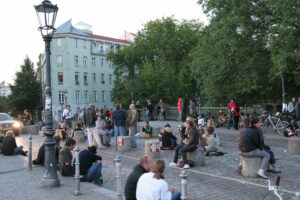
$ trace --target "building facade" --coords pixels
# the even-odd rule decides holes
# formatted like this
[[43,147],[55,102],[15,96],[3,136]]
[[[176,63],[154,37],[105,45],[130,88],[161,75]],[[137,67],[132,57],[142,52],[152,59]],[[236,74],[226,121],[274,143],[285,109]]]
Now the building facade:
[[5,84],[5,81],[4,81],[0,83],[0,96],[5,96],[6,97],[11,94],[11,91],[9,86]]
[[[112,92],[114,77],[113,73],[114,69],[113,63],[106,60],[107,54],[111,51],[115,51],[119,48],[126,46],[132,45],[132,43],[125,40],[95,35],[93,33],[90,26],[80,22],[77,27],[72,25],[72,21],[69,20],[57,28],[51,43],[51,77],[52,99],[52,106],[54,122],[60,122],[62,116],[62,112],[66,105],[70,104],[73,112],[79,114],[79,112],[90,104],[94,104],[98,108],[105,106],[109,108],[113,108],[112,96]],[[43,62],[42,83],[44,89],[45,71],[45,62]]]

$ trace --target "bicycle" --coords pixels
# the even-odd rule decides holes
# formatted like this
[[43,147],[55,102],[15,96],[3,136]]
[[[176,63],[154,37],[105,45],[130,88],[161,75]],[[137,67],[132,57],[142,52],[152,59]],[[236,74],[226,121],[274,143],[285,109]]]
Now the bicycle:
[[281,121],[280,117],[272,117],[270,114],[266,116],[268,117],[264,117],[267,115],[263,115],[259,118],[261,122],[262,133],[265,133],[267,129],[268,126],[272,126],[275,131],[276,132],[281,135],[284,135],[284,132],[286,128],[289,124],[287,121]]

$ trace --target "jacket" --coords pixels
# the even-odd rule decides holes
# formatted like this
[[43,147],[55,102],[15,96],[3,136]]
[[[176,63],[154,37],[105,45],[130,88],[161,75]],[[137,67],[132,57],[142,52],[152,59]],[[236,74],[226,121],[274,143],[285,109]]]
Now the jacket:
[[238,142],[239,150],[241,153],[245,153],[250,152],[256,149],[259,149],[261,145],[260,142],[260,138],[258,133],[252,128],[245,128],[241,130],[238,137]]
[[208,152],[217,151],[219,147],[219,145],[216,138],[212,133],[211,135],[207,136],[204,135],[203,138],[205,138],[206,143],[205,148],[207,153]]
[[16,142],[14,137],[11,136],[7,136],[3,138],[2,141],[2,148],[1,150],[2,154],[7,155],[13,155],[15,147],[16,149],[17,147]]
[[182,103],[180,99],[178,99],[178,101],[177,105],[178,111],[183,111],[183,108]]
[[89,109],[85,110],[83,118],[84,120],[84,124],[89,127],[91,126],[95,126],[96,124],[97,117],[96,114],[95,110],[92,108],[87,108]]
[[145,173],[147,173],[147,172],[141,165],[137,165],[133,170],[129,176],[128,177],[125,186],[125,196],[126,200],[136,200],[136,190],[138,181],[141,176]]
[[131,110],[129,115],[127,119],[127,124],[128,126],[132,126],[137,127],[137,111],[135,110]]
[[[67,146],[66,146],[60,151],[59,155],[59,159],[60,171],[62,176],[72,176],[73,173],[72,172],[71,161],[72,163],[72,154],[70,148]],[[66,162],[70,163],[68,164],[70,165],[65,165]]]
[[295,112],[296,117],[296,121],[300,121],[300,103],[299,101],[296,105]]
[[[95,162],[99,160],[102,160],[102,157],[95,154],[87,150],[84,150],[79,152],[80,169],[80,175],[86,175],[88,171],[88,170],[93,164]],[[73,170],[75,173],[75,166],[73,166]],[[74,162],[75,164],[75,161]]]
[[137,185],[136,196],[137,200],[171,200],[172,195],[170,191],[168,190],[168,186],[167,182],[163,179],[158,179],[154,178],[154,174],[153,172],[149,172],[142,175],[138,181]]
[[195,145],[195,146],[199,145],[199,134],[196,128],[192,127],[191,126],[188,130],[186,127],[185,131],[185,135],[181,134],[182,140],[183,138],[183,143],[187,145]]
[[126,126],[126,122],[127,114],[124,110],[118,109],[116,109],[112,114],[112,119],[115,126],[122,126],[122,127]]

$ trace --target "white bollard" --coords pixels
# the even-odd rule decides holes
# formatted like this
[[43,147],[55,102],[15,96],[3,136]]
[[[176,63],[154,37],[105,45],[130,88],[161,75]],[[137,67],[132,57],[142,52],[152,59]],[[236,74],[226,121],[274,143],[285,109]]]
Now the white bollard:
[[29,135],[29,147],[28,152],[29,150],[28,155],[28,167],[31,171],[32,169],[32,137],[30,133]]
[[74,195],[76,195],[76,196],[81,194],[80,189],[80,168],[79,153],[80,150],[78,146],[75,148],[76,154],[75,170],[75,176],[76,184],[75,188]]
[[187,178],[188,176],[185,170],[182,170],[180,175],[179,175],[181,179],[181,185],[182,193],[181,198],[182,200],[186,200],[188,199],[187,192]]
[[122,200],[122,196],[123,196],[122,192],[121,177],[121,161],[120,156],[116,156],[115,160],[114,158],[115,162],[117,171],[116,175],[117,185],[117,200]]

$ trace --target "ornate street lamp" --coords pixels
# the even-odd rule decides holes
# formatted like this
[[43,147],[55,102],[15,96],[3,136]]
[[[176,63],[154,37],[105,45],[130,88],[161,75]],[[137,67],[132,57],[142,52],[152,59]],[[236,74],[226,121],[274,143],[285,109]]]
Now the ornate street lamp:
[[60,185],[60,181],[58,177],[57,170],[57,165],[55,155],[55,148],[56,142],[53,138],[54,132],[53,128],[52,105],[51,82],[50,59],[50,43],[52,39],[55,30],[54,26],[58,9],[57,5],[53,5],[49,0],[44,0],[40,5],[34,6],[37,14],[40,25],[38,29],[40,30],[42,35],[45,42],[46,62],[46,75],[45,80],[46,84],[45,89],[45,101],[43,113],[43,117],[45,126],[44,133],[46,137],[45,143],[45,166],[46,170],[41,180],[41,185],[45,187],[55,187]]

